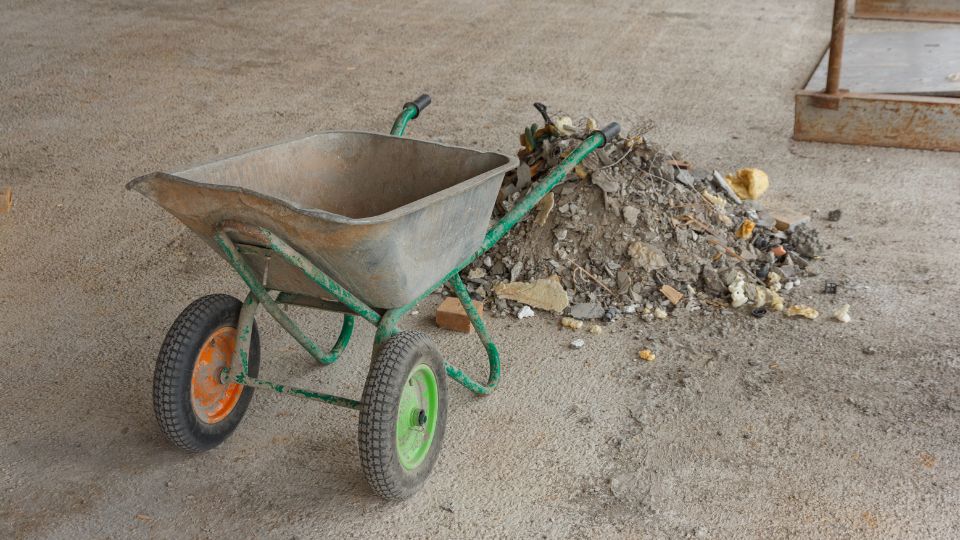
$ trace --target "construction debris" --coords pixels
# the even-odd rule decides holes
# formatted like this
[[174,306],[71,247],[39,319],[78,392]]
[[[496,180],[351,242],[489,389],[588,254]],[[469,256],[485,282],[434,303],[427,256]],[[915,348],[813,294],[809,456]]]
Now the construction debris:
[[660,287],[660,292],[674,305],[678,305],[685,295],[669,285],[664,285]]
[[799,304],[793,305],[788,308],[785,313],[787,317],[800,316],[810,319],[815,319],[819,316],[819,312],[815,309],[809,306]]
[[850,322],[851,318],[849,313],[850,305],[848,304],[844,304],[833,313],[833,317],[838,321],[842,323],[846,323]]
[[741,200],[756,200],[769,188],[769,179],[767,174],[761,170],[753,168],[739,169],[736,174],[726,175],[726,181]]
[[[459,332],[466,333],[472,332],[473,327],[468,316],[459,300],[454,297],[448,297],[443,300],[438,307],[436,313],[436,323],[438,327]],[[479,315],[483,315],[483,303],[476,301],[472,302]]]
[[5,187],[0,193],[0,213],[9,211],[13,205],[12,187]]
[[566,328],[573,330],[578,330],[583,327],[584,324],[583,321],[570,317],[563,317],[561,320],[561,325]]
[[535,316],[535,312],[533,310],[530,306],[524,305],[517,314],[517,318],[522,320],[523,319],[533,317]]
[[498,297],[523,303],[544,310],[560,313],[569,306],[569,301],[566,293],[558,277],[554,275],[544,279],[538,279],[532,282],[518,282],[500,283],[493,287],[493,291]]
[[[678,155],[646,140],[643,129],[622,135],[589,156],[538,207],[535,217],[525,217],[505,238],[468,268],[466,284],[473,296],[487,300],[495,313],[516,312],[507,302],[518,302],[580,320],[610,321],[630,313],[646,321],[668,318],[672,310],[717,311],[726,306],[784,310],[782,294],[799,285],[801,278],[816,272],[815,262],[826,249],[804,213],[766,210],[756,201],[770,186],[770,179],[759,169],[742,169],[725,177],[717,171],[700,169]],[[493,218],[498,219],[595,129],[595,122],[586,119],[559,127],[556,121],[542,128],[528,127],[521,136],[520,167],[505,177]]]

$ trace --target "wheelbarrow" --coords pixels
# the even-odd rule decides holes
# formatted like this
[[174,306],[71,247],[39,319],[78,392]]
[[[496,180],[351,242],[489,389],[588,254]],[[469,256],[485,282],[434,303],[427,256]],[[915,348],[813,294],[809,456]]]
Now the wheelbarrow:
[[[500,378],[500,355],[458,273],[502,238],[585,157],[619,134],[616,122],[592,133],[488,231],[489,219],[505,174],[519,165],[517,157],[402,137],[407,126],[431,101],[424,94],[403,107],[389,135],[349,131],[331,131],[257,149],[172,173],[157,172],[136,179],[127,184],[171,213],[225,258],[250,290],[244,301],[222,294],[204,296],[190,304],[172,324],[161,346],[153,382],[155,415],[164,434],[175,445],[192,452],[208,451],[223,442],[238,426],[257,387],[359,411],[359,455],[364,475],[377,494],[393,500],[409,497],[424,484],[438,458],[444,434],[447,405],[447,376],[480,397],[494,391]],[[334,364],[348,345],[357,316],[376,326],[370,368],[359,400],[260,379],[260,346],[255,314],[261,306],[321,365]],[[443,359],[426,334],[400,330],[398,321],[424,298],[446,284],[455,292],[487,352],[490,370],[485,384]],[[295,324],[282,307],[286,304],[344,313],[339,336],[330,351],[322,349]]]

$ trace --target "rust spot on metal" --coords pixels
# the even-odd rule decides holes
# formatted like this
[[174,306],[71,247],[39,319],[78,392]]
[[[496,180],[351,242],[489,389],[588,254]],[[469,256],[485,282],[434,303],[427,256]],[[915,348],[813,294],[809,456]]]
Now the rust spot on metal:
[[800,90],[796,95],[795,127],[794,136],[796,140],[948,151],[960,151],[960,99],[955,98],[848,93],[836,102],[837,108],[820,107],[822,94]]
[[952,10],[944,5],[948,2],[941,0],[857,0],[854,15],[859,18],[865,18],[899,20],[907,20],[927,22],[960,22],[960,4],[954,3]]

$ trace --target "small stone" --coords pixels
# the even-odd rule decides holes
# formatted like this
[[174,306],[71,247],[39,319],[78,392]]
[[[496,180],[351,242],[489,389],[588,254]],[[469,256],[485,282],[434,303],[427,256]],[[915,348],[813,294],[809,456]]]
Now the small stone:
[[582,338],[577,338],[570,342],[570,348],[576,350],[581,349],[585,346],[585,342]]
[[602,327],[596,324],[594,324],[589,327],[588,332],[591,334],[598,335],[602,333],[603,331]]
[[649,362],[654,361],[656,357],[652,350],[648,349],[643,349],[638,353],[638,357],[642,360]]
[[477,279],[481,279],[487,276],[487,273],[485,269],[481,267],[473,267],[468,273],[467,278],[473,280]]
[[814,258],[821,256],[825,251],[825,247],[819,237],[819,233],[813,228],[806,226],[798,226],[794,231],[790,238],[791,242],[799,254],[805,257]]
[[632,225],[636,225],[640,212],[640,210],[635,207],[627,205],[622,210],[622,214],[624,219],[628,224]]
[[668,318],[668,313],[663,309],[659,307],[658,307],[654,309],[653,313],[655,318],[660,319],[664,319]]
[[842,215],[842,210],[836,209],[828,212],[826,220],[836,222],[840,220]]
[[640,242],[633,242],[628,248],[628,254],[631,258],[634,265],[649,271],[665,268],[669,264],[663,252],[658,248],[654,246]]
[[523,319],[533,317],[535,316],[535,313],[531,307],[524,305],[517,314],[517,318],[522,320]]
[[570,309],[570,316],[574,318],[584,320],[603,318],[605,311],[600,303],[594,302],[590,302],[588,303],[582,303],[574,304]]
[[849,313],[850,305],[848,304],[844,304],[833,313],[833,317],[838,321],[842,323],[846,323],[850,322],[851,318]]
[[877,354],[878,350],[876,347],[872,346],[867,346],[862,348],[862,353],[866,355],[873,355]]
[[584,323],[583,321],[570,317],[563,317],[561,320],[561,325],[566,328],[573,330],[578,330],[583,327]]

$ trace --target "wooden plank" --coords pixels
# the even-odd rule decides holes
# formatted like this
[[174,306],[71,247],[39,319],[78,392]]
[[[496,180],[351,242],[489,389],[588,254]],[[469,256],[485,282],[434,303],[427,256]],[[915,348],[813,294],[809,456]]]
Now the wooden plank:
[[898,20],[908,20],[926,22],[960,22],[960,1],[956,0],[857,0],[854,13],[854,17],[863,18]]
[[839,99],[814,92],[800,90],[795,97],[795,123],[794,136],[796,140],[948,151],[960,151],[960,99],[922,96],[901,96],[877,94],[843,94]]

